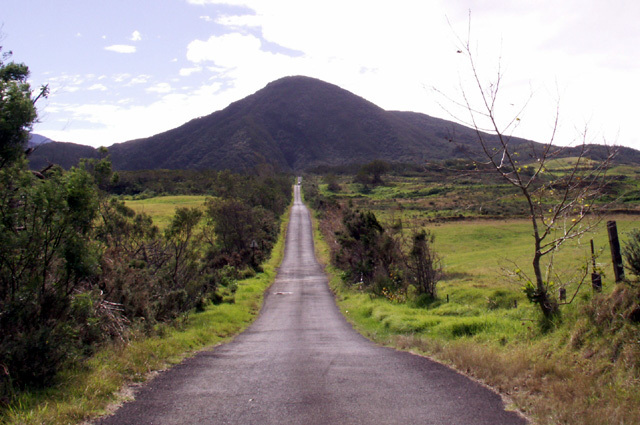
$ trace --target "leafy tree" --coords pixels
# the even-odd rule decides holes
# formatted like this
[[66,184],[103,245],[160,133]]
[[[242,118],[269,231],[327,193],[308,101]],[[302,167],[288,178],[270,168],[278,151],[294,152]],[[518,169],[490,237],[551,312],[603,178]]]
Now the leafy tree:
[[391,170],[391,166],[388,162],[381,160],[374,160],[369,163],[362,166],[358,174],[360,180],[362,179],[362,175],[369,176],[369,182],[374,185],[378,185],[383,183],[382,176],[383,175]]
[[341,189],[338,179],[336,175],[332,173],[330,173],[324,176],[324,182],[328,185],[327,189],[332,192],[339,192]]
[[377,219],[374,213],[370,211],[357,211],[347,210],[343,217],[344,230],[336,233],[337,239],[341,249],[336,253],[335,260],[338,265],[349,273],[352,282],[360,281],[366,286],[371,285],[378,267],[381,253],[380,247],[383,237],[384,229]]
[[229,264],[235,266],[250,265],[255,267],[264,259],[276,240],[279,227],[273,213],[261,207],[252,207],[237,199],[209,199],[205,203],[207,217],[209,221],[209,227],[213,229],[214,237],[208,238],[213,249],[211,253],[213,263],[222,266]]
[[439,258],[433,247],[434,237],[430,232],[422,230],[413,234],[409,243],[403,236],[402,222],[397,222],[393,226],[385,227],[377,219],[372,211],[353,211],[348,209],[343,213],[342,230],[336,232],[338,248],[334,256],[334,263],[346,272],[346,277],[353,283],[357,283],[377,294],[397,301],[405,298],[409,285],[413,286],[418,296],[425,294],[432,298],[437,298],[437,285],[442,275],[442,269]]
[[48,96],[48,87],[42,87],[38,95],[34,98],[28,81],[29,69],[25,64],[17,64],[13,62],[6,62],[11,56],[11,52],[1,54],[0,63],[0,167],[3,167],[23,154],[30,130],[37,117],[35,104],[38,98]]
[[60,170],[52,170],[45,180],[36,179],[20,162],[0,170],[0,247],[0,328],[2,332],[0,338],[0,363],[10,369],[12,378],[19,383],[44,384],[52,378],[77,341],[69,336],[71,329],[69,321],[75,292],[90,284],[99,274],[100,249],[91,238],[92,223],[97,213],[97,197],[91,176],[81,167],[65,174]]
[[192,269],[197,259],[197,251],[195,248],[198,242],[194,242],[194,234],[197,226],[202,216],[202,212],[197,208],[183,208],[177,209],[173,218],[168,228],[165,233],[165,237],[169,245],[171,254],[170,266],[171,270],[170,275],[174,284],[184,286],[188,280],[193,277],[194,271],[192,270],[187,271],[185,268]]

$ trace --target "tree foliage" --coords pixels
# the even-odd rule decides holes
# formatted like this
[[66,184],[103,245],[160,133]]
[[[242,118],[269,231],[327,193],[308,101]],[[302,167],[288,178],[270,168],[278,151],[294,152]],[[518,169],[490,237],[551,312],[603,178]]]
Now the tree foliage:
[[27,81],[29,74],[29,68],[24,64],[19,64],[12,62],[6,62],[11,56],[11,52],[2,53],[2,47],[0,46],[0,93],[0,168],[19,157],[25,148],[31,128],[37,117],[35,103],[38,98],[48,94],[48,87],[42,87],[38,95],[33,98],[30,85]]
[[437,298],[437,285],[442,276],[442,266],[433,245],[435,237],[429,232],[423,229],[415,232],[410,238],[406,238],[401,223],[386,227],[381,224],[373,212],[345,209],[342,218],[342,229],[335,232],[338,248],[334,254],[333,262],[345,272],[344,278],[353,284],[358,284],[362,288],[394,300],[406,299],[408,289],[412,287],[416,296],[426,295],[431,298]]
[[433,247],[435,236],[427,230],[422,229],[412,235],[412,244],[411,249],[408,255],[407,267],[411,274],[413,279],[412,283],[419,295],[425,294],[432,298],[437,298],[437,284],[442,276],[442,268],[440,259]]
[[355,177],[354,181],[365,185],[369,184],[376,186],[384,183],[382,176],[387,173],[391,170],[391,166],[388,162],[381,160],[374,160],[369,163],[362,165],[359,170]]

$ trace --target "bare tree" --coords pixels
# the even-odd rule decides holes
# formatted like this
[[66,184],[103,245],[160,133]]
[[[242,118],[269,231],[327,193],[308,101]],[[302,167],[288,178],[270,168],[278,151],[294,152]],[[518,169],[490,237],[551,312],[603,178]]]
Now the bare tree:
[[[608,146],[588,145],[586,129],[581,135],[579,145],[572,147],[562,147],[555,145],[559,119],[559,107],[556,107],[555,116],[549,139],[545,143],[525,142],[512,136],[513,130],[519,125],[521,115],[529,100],[517,114],[507,117],[497,113],[500,98],[503,75],[499,60],[496,76],[486,85],[482,80],[468,36],[466,41],[461,40],[457,53],[465,56],[471,73],[472,90],[462,89],[460,102],[445,96],[447,100],[468,113],[468,120],[463,120],[475,130],[479,155],[472,159],[478,167],[495,171],[507,182],[517,188],[526,204],[532,227],[533,247],[532,269],[533,277],[518,269],[517,274],[525,280],[525,291],[529,299],[538,305],[545,317],[553,317],[558,311],[559,305],[553,294],[549,276],[553,275],[553,254],[567,241],[578,238],[591,229],[597,222],[599,209],[596,203],[607,187],[607,171],[617,150]],[[605,150],[604,159],[596,161],[589,159],[590,150],[595,148]],[[558,167],[558,158],[568,158],[562,167]]]

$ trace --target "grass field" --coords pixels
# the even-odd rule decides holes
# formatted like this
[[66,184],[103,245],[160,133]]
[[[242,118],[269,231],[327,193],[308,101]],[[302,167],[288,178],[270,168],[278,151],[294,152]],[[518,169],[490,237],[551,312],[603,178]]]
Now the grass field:
[[[384,333],[388,330],[397,333],[419,333],[446,339],[464,336],[480,341],[491,340],[500,341],[529,339],[531,335],[523,324],[539,318],[537,308],[528,302],[520,288],[524,284],[511,273],[516,267],[526,270],[531,260],[530,224],[524,220],[508,220],[504,221],[475,221],[439,224],[429,227],[436,236],[435,247],[444,262],[445,277],[438,286],[439,299],[425,308],[410,301],[405,304],[390,303],[383,299],[375,300],[360,312],[363,317],[372,317],[379,322],[378,332]],[[578,288],[577,278],[571,282],[571,277],[582,277],[581,269],[590,259],[590,240],[586,238],[566,246],[555,258],[555,266],[567,281],[566,289],[570,297]],[[597,247],[604,248],[597,260],[599,269],[604,272],[603,280],[605,293],[611,292],[615,287],[607,238],[606,229],[600,226],[592,236]],[[590,299],[592,292],[589,278],[582,286],[574,305],[563,307],[565,314],[572,314],[584,300]],[[618,228],[621,235],[633,227],[640,227],[640,222],[626,219],[617,219]],[[358,314],[358,310],[351,309],[352,314]],[[370,298],[366,293],[362,298]]]
[[126,200],[124,203],[138,213],[145,213],[151,216],[154,223],[162,230],[168,226],[176,209],[180,207],[203,207],[206,196],[163,196],[139,200]]
[[[552,293],[556,297],[561,286],[566,289],[570,303],[561,306],[561,315],[551,323],[543,323],[538,307],[528,302],[522,288],[524,282],[513,273],[518,269],[530,275],[533,247],[532,229],[521,197],[493,174],[475,173],[464,168],[452,169],[433,167],[427,164],[422,171],[385,175],[383,184],[369,187],[353,182],[353,176],[333,176],[340,188],[329,192],[327,180],[319,176],[307,176],[306,184],[317,184],[322,196],[353,208],[373,211],[381,222],[389,224],[402,220],[404,227],[424,227],[435,234],[435,249],[442,258],[445,274],[438,286],[438,298],[434,300],[417,299],[409,292],[406,302],[397,302],[398,297],[378,297],[345,285],[340,279],[341,271],[327,266],[338,302],[344,313],[362,333],[381,343],[430,355],[489,384],[511,398],[517,407],[543,424],[640,424],[640,321],[631,318],[640,298],[637,281],[615,285],[606,229],[604,221],[590,233],[565,245],[554,257],[554,273],[545,279],[554,282]],[[640,227],[639,204],[638,168],[621,164],[611,170],[608,192],[599,204],[611,203],[609,209],[629,214],[607,217],[617,221],[620,240],[624,243],[628,230]],[[603,292],[595,295],[591,288],[590,239],[595,243],[598,271],[603,274]],[[561,175],[573,164],[571,158],[548,162],[546,171]],[[328,264],[329,249],[317,231],[319,255]],[[334,238],[330,230],[326,237]]]
[[[564,246],[554,258],[555,274],[548,279],[558,282],[553,293],[563,284],[570,300],[578,288],[586,264],[590,264],[590,239],[594,239],[598,270],[604,274],[602,294],[593,294],[589,274],[572,303],[561,307],[561,315],[550,326],[542,327],[540,310],[527,300],[521,288],[524,283],[515,277],[513,271],[519,269],[528,272],[533,254],[533,241],[530,221],[523,219],[485,219],[477,208],[494,196],[505,204],[514,202],[509,191],[497,186],[478,195],[460,182],[417,182],[416,177],[388,177],[386,185],[358,194],[358,186],[343,180],[341,192],[331,194],[324,185],[319,185],[325,196],[351,203],[356,207],[373,210],[381,220],[389,222],[402,218],[403,222],[428,228],[435,234],[435,249],[442,258],[445,276],[438,286],[438,299],[430,302],[409,295],[407,302],[398,302],[366,293],[345,285],[340,279],[341,271],[329,266],[330,282],[342,311],[360,332],[380,343],[429,355],[496,388],[516,407],[541,424],[640,424],[640,325],[609,318],[618,299],[633,287],[614,283],[606,226],[604,221],[590,233]],[[629,230],[640,227],[640,219],[629,215],[607,218],[616,220],[621,242]],[[321,234],[316,230],[318,257],[328,264],[330,254]],[[437,220],[441,217],[467,217],[463,221]]]

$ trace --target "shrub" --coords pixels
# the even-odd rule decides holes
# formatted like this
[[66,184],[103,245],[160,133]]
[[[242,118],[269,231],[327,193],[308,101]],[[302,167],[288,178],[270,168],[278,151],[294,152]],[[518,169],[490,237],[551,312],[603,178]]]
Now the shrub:
[[435,299],[437,296],[437,284],[442,277],[442,268],[440,259],[433,248],[433,243],[436,236],[423,229],[413,235],[412,244],[407,263],[411,283],[416,289],[418,295],[425,294]]
[[640,276],[640,230],[636,229],[629,232],[629,237],[624,245],[622,254],[627,264],[627,267],[630,272],[636,276]]

